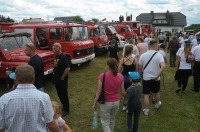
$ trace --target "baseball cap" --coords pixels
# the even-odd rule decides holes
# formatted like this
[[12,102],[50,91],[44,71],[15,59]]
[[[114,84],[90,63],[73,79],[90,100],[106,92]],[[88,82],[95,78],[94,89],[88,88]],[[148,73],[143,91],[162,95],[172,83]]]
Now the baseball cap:
[[14,81],[16,79],[15,74],[15,72],[9,74],[9,78],[13,79]]
[[6,71],[10,71],[14,72],[14,69],[12,67],[8,67],[4,70]]
[[128,72],[129,75],[133,81],[139,82],[140,80],[140,74],[137,72]]

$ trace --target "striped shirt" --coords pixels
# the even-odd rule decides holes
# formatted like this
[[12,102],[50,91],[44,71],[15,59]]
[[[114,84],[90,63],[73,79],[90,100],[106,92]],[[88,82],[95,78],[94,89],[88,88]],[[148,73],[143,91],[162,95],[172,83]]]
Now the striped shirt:
[[4,95],[0,98],[0,129],[5,129],[5,132],[45,132],[46,130],[46,124],[51,122],[53,119],[53,114],[54,114],[52,106],[49,95],[36,89],[35,85],[29,84],[19,84],[15,90]]

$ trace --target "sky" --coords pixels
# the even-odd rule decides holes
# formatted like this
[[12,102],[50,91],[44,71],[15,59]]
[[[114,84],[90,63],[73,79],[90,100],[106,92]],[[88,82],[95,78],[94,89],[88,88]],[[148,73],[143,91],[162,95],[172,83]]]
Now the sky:
[[80,0],[0,0],[0,15],[12,18],[20,22],[22,19],[35,18],[41,18],[47,20],[48,17],[51,21],[56,17],[74,16],[78,15],[82,17],[86,21],[90,20],[93,18],[97,18],[100,20],[106,18],[107,21],[119,21],[119,16],[128,14],[128,15],[132,14],[133,21],[137,19],[135,18],[142,13],[149,13],[154,10],[154,13],[165,12],[168,10],[170,12],[180,12],[186,16],[187,22],[187,26],[194,24],[200,24],[200,0],[136,0]]

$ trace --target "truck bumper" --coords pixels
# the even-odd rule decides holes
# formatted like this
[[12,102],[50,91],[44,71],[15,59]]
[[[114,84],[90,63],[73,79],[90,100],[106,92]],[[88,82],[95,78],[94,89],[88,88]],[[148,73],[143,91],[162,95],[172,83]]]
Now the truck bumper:
[[91,60],[94,59],[95,55],[94,52],[93,54],[83,58],[77,59],[73,59],[71,60],[72,64],[78,64],[86,62]]

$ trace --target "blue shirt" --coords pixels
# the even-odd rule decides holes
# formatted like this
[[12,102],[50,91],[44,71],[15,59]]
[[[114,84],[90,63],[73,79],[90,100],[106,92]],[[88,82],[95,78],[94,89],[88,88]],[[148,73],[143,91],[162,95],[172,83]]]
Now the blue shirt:
[[13,91],[3,95],[0,99],[0,129],[5,129],[6,132],[45,132],[46,130],[46,124],[51,122],[53,120],[53,116],[54,114],[52,106],[49,95],[36,89],[35,85],[29,84],[19,84],[16,89],[16,90]]

